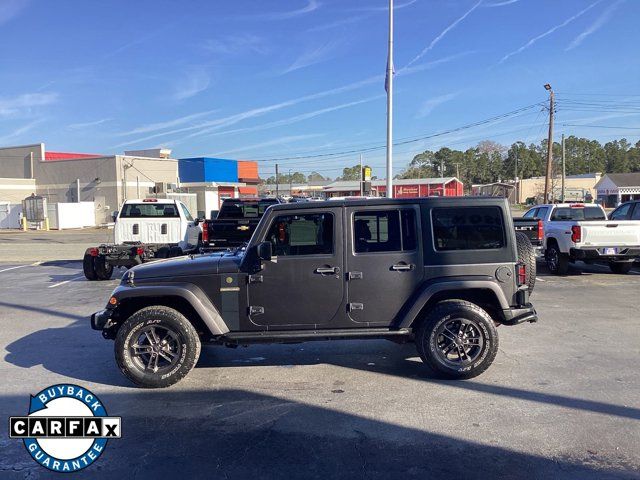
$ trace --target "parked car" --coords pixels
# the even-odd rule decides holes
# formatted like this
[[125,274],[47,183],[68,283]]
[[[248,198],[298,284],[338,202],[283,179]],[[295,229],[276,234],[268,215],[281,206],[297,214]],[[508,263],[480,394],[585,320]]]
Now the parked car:
[[200,248],[204,251],[220,250],[242,246],[248,242],[260,220],[268,207],[280,203],[277,199],[273,198],[260,199],[256,198],[225,199],[215,219],[205,220],[202,226],[203,234]]
[[634,201],[629,201],[621,204],[614,210],[609,214],[609,219],[618,221],[623,220],[635,220],[640,221],[640,200],[636,200]]
[[513,325],[537,321],[537,313],[529,301],[530,289],[526,284],[528,260],[519,252],[506,199],[460,197],[454,198],[384,199],[274,205],[267,209],[246,249],[185,257],[138,266],[128,271],[112,294],[105,309],[91,316],[91,326],[108,339],[115,339],[116,364],[131,381],[143,387],[166,387],[179,381],[193,368],[200,354],[201,343],[234,346],[256,343],[282,343],[342,339],[388,339],[399,343],[414,342],[426,367],[437,375],[457,380],[478,376],[490,366],[498,351],[497,325]]
[[544,231],[543,250],[548,268],[552,273],[562,275],[567,273],[570,262],[582,261],[587,263],[606,262],[614,273],[624,274],[629,272],[635,259],[640,258],[640,221],[621,222],[608,220],[605,212],[599,204],[565,204],[550,204],[537,206],[525,213],[526,216],[531,210],[538,210],[535,214],[543,221]]
[[131,267],[153,259],[173,257],[197,251],[202,235],[199,219],[194,219],[185,205],[177,200],[149,198],[140,200],[127,200],[119,211],[114,213],[114,243],[98,245],[87,249],[83,259],[83,269],[85,277],[90,280],[106,280],[111,278],[114,267]]

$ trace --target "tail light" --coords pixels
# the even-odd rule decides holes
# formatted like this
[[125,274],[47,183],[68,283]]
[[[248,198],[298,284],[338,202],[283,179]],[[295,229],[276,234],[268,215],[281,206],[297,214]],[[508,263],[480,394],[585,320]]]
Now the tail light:
[[142,247],[137,247],[136,252],[138,256],[143,256],[144,252],[144,248]]
[[209,241],[209,237],[208,222],[206,219],[202,224],[202,242],[204,243],[208,243]]
[[537,239],[540,241],[542,241],[544,237],[544,224],[542,220],[538,220],[537,231]]
[[577,243],[581,242],[582,238],[581,226],[577,225],[571,227],[571,231],[572,233],[571,238],[572,242]]
[[522,263],[517,263],[516,266],[517,282],[518,286],[521,286],[526,284],[526,265]]

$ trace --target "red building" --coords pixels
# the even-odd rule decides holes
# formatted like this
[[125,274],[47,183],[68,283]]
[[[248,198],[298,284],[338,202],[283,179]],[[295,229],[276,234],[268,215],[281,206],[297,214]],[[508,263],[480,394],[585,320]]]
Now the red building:
[[[454,177],[447,177],[443,178],[401,179],[393,180],[394,198],[409,198],[435,196],[462,196],[464,191],[463,183]],[[359,181],[336,181],[324,187],[324,191],[327,197],[355,196],[360,194],[359,185]],[[372,180],[371,187],[373,196],[386,196],[386,180]]]

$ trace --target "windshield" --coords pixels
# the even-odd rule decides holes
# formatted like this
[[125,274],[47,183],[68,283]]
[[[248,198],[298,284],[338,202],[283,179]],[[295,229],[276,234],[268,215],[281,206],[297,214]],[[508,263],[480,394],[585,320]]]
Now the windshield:
[[138,204],[125,204],[120,214],[120,218],[174,218],[179,217],[178,210],[174,204],[144,203],[140,203]]
[[275,200],[255,201],[241,201],[225,200],[217,217],[217,219],[258,218],[262,216],[268,207],[277,203]]

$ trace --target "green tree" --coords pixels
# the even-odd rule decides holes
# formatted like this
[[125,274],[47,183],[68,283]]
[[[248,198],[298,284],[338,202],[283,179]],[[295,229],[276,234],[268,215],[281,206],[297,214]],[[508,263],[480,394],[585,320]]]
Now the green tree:
[[[360,169],[360,165],[358,164],[351,167],[345,167],[343,170],[343,174],[336,179],[337,180],[351,181],[356,180],[360,180],[361,176]],[[364,165],[364,167],[369,167],[368,165]]]

